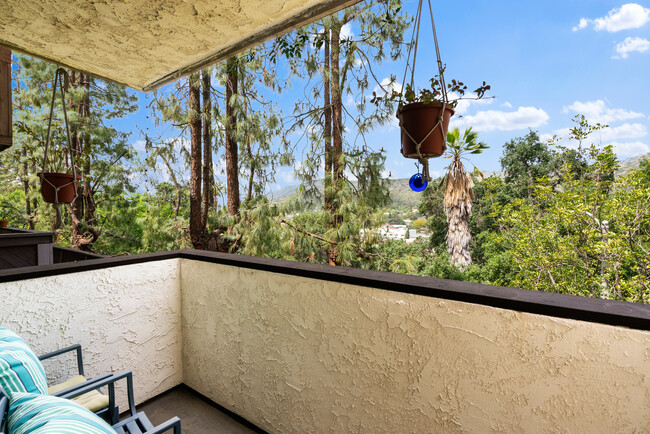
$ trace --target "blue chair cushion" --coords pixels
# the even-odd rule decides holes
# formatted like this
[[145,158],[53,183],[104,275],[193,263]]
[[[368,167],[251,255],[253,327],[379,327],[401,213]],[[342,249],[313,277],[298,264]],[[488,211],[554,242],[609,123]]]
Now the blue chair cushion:
[[11,434],[59,434],[63,433],[116,434],[115,430],[100,418],[85,408],[69,400],[52,396],[18,392],[12,395],[8,414],[8,429]]
[[0,327],[0,385],[10,397],[17,392],[29,392],[34,393],[47,394],[47,381],[43,367],[38,358],[24,341],[14,333],[4,327]]

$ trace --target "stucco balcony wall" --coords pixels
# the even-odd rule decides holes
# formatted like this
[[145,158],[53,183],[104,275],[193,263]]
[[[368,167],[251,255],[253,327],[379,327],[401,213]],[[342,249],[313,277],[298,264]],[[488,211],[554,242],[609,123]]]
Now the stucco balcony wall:
[[[135,394],[139,401],[149,399],[182,382],[181,295],[179,258],[160,261],[121,266],[0,283],[0,325],[10,328],[24,338],[38,355],[77,343],[82,345],[87,377],[127,370],[134,371]],[[58,357],[44,363],[50,385],[76,375],[76,360],[72,357]],[[55,265],[42,267],[51,270],[62,269]],[[125,395],[118,389],[118,397]],[[92,260],[96,263],[103,260]]]
[[139,402],[183,383],[269,432],[482,432],[489,431],[650,432],[650,311],[647,307],[573,298],[513,289],[245,257],[183,251],[140,258],[85,261],[83,265],[50,266],[22,274],[0,274],[0,323],[16,330],[40,353],[80,341],[84,347],[89,371],[95,373],[133,369]]

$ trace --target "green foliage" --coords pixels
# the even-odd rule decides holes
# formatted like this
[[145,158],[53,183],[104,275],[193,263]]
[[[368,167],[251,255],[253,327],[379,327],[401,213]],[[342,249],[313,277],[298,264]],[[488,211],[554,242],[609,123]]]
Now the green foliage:
[[[431,84],[430,88],[423,88],[416,92],[412,87],[410,83],[406,84],[403,91],[398,91],[394,90],[381,96],[374,92],[372,100],[370,102],[379,106],[383,102],[394,102],[399,101],[401,105],[420,102],[426,104],[439,103],[443,103],[443,88],[439,76],[429,79]],[[449,107],[455,108],[464,95],[467,90],[467,86],[462,82],[453,78],[447,86],[447,93],[458,96],[448,100]],[[491,87],[484,82],[482,86],[474,90],[476,97],[471,99],[482,99]]]
[[595,128],[582,119],[576,119],[577,126],[571,130],[571,138],[579,143],[577,154],[579,165],[565,163],[561,168],[559,180],[553,181],[548,178],[539,178],[532,188],[531,200],[520,198],[513,200],[500,210],[497,219],[500,231],[497,240],[509,253],[510,269],[514,271],[510,280],[510,285],[539,290],[647,303],[650,299],[648,283],[650,240],[650,189],[643,182],[643,171],[633,170],[627,175],[614,181],[614,172],[619,165],[610,146],[601,149],[593,145],[582,147],[582,142]]
[[427,222],[425,218],[419,218],[412,222],[413,227],[417,230],[419,230],[427,225]]
[[551,151],[546,143],[542,142],[536,132],[530,131],[525,137],[513,139],[505,143],[503,149],[503,154],[500,161],[504,173],[505,181],[509,186],[512,196],[518,198],[529,197],[532,192],[532,188],[537,179],[555,174],[559,164],[558,158]]

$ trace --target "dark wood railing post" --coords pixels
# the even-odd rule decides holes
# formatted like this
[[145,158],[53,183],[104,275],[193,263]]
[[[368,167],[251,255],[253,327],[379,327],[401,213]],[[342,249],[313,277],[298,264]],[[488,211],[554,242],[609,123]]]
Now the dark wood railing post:
[[9,148],[12,144],[12,117],[11,72],[11,50],[7,48],[0,46],[0,151]]

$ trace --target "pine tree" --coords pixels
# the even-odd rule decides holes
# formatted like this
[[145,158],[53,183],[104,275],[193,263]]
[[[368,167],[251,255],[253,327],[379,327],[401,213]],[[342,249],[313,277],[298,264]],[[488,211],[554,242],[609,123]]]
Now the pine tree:
[[[372,150],[366,143],[350,142],[348,136],[355,130],[357,139],[374,127],[388,122],[393,113],[393,104],[387,101],[367,112],[366,95],[373,72],[372,65],[388,58],[395,59],[402,54],[403,34],[409,22],[401,10],[401,2],[397,0],[363,2],[322,19],[285,37],[278,38],[274,44],[273,57],[280,53],[287,57],[293,71],[304,71],[305,78],[319,80],[307,90],[308,98],[296,104],[295,122],[288,133],[305,128],[309,146],[298,173],[303,185],[304,196],[311,201],[321,203],[326,214],[325,233],[321,237],[330,265],[346,263],[358,256],[360,247],[359,230],[365,226],[377,208],[387,203],[388,193],[385,182],[380,175],[385,157],[381,149]],[[356,104],[347,108],[342,96],[356,94]],[[350,35],[348,30],[354,24],[362,31],[356,36]],[[324,185],[321,193],[321,179]],[[353,208],[357,214],[351,214]]]

